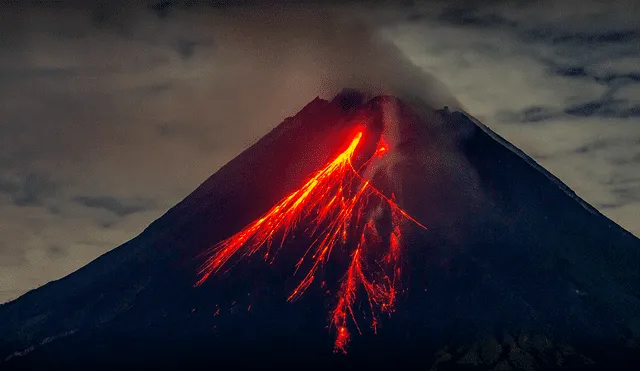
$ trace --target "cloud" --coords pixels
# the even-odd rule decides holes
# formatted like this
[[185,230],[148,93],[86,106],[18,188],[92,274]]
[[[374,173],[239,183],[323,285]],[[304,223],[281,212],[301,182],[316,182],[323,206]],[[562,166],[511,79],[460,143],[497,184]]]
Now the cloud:
[[493,27],[516,27],[518,22],[509,19],[497,13],[493,12],[479,14],[476,9],[468,7],[460,7],[455,5],[453,6],[445,7],[439,15],[438,14],[437,20],[443,22],[452,24],[458,26],[478,28]]
[[640,106],[639,62],[640,54],[640,31],[627,1],[605,3],[594,1],[577,3],[566,2],[504,2],[466,6],[458,4],[416,4],[411,11],[411,20],[390,22],[385,31],[389,38],[395,41],[414,63],[441,79],[468,110],[497,132],[522,149],[566,183],[588,202],[601,209],[605,214],[635,234],[640,235],[639,179],[635,174],[640,173],[639,150],[640,126],[638,121]]
[[190,59],[195,53],[197,49],[201,48],[205,48],[214,49],[215,45],[212,39],[195,40],[193,39],[182,38],[177,41],[176,49],[179,55],[184,59]]
[[150,200],[141,199],[123,200],[109,196],[77,196],[73,200],[87,207],[92,208],[104,209],[122,217],[135,213],[153,208],[153,202]]
[[0,174],[0,192],[5,192],[10,195],[14,204],[18,206],[42,206],[45,198],[53,194],[56,189],[56,185],[44,176],[34,173],[28,173],[21,176],[10,176],[10,174]]

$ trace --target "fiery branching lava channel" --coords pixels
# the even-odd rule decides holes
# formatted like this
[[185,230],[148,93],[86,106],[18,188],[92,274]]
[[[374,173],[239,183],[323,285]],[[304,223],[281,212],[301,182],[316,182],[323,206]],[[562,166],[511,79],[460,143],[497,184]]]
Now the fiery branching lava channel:
[[[327,265],[336,246],[347,247],[349,266],[340,284],[331,318],[330,325],[336,330],[335,351],[345,353],[350,337],[348,322],[352,321],[355,328],[361,333],[354,309],[358,292],[364,292],[369,306],[372,330],[376,332],[379,313],[393,313],[397,293],[400,289],[401,234],[403,224],[408,220],[425,229],[423,225],[408,215],[394,201],[394,195],[387,197],[359,175],[351,162],[365,129],[360,125],[347,148],[323,168],[315,173],[303,186],[283,199],[265,214],[234,235],[220,242],[207,252],[208,258],[199,271],[200,277],[196,285],[200,285],[232,259],[237,259],[250,256],[263,250],[265,261],[271,261],[289,238],[292,232],[298,225],[307,227],[304,231],[311,242],[296,264],[294,274],[298,274],[303,267],[306,272],[288,298],[290,302],[300,298]],[[391,229],[383,234],[377,226],[375,211],[386,210],[391,216]],[[373,155],[362,167],[381,158],[389,149],[381,137]],[[277,248],[272,247],[275,239],[279,242]]]

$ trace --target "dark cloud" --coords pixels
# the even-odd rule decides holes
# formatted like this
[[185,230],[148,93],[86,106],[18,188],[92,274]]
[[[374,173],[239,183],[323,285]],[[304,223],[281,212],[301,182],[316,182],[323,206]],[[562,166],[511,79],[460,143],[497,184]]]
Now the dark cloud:
[[597,151],[613,147],[628,146],[634,147],[640,145],[640,137],[633,137],[629,138],[618,138],[602,139],[596,140],[584,145],[578,147],[573,150],[574,153],[582,154],[594,151]]
[[622,207],[628,204],[625,200],[620,202],[604,203],[599,203],[595,205],[596,208],[600,210],[615,209]]
[[499,14],[491,12],[492,13],[481,13],[471,8],[457,6],[445,8],[440,15],[438,15],[437,20],[459,26],[481,28],[492,27],[490,28],[503,27],[507,27],[511,28],[519,26],[517,22],[510,20]]
[[29,173],[23,176],[13,177],[6,177],[6,174],[0,174],[0,192],[4,192],[10,194],[14,204],[18,206],[43,206],[45,198],[52,196],[55,192],[57,188],[56,184],[43,175],[34,173]]
[[180,38],[177,43],[176,49],[179,55],[185,60],[191,59],[195,52],[197,48],[203,47],[211,50],[215,50],[214,43],[213,39],[205,39],[199,40],[184,38]]
[[495,116],[503,122],[524,123],[536,123],[558,118],[558,112],[554,111],[552,108],[540,106],[532,106],[516,112],[511,112],[506,110],[502,110]]
[[640,105],[629,100],[604,98],[583,103],[571,105],[560,109],[551,107],[537,106],[528,107],[519,111],[515,111],[502,110],[497,113],[496,117],[503,122],[522,123],[536,123],[573,117],[577,118],[584,117],[619,118],[627,118],[640,117]]
[[151,4],[151,9],[155,11],[158,15],[158,16],[163,18],[169,15],[173,5],[174,5],[175,1],[169,0],[163,0],[159,1],[154,2],[156,3]]
[[623,100],[615,99],[613,100],[598,100],[585,103],[569,107],[563,111],[569,116],[588,117],[592,116],[601,117],[629,118],[631,117],[640,117],[640,105],[628,106],[631,102]]
[[7,178],[1,177],[0,175],[0,192],[3,192],[11,194],[20,191],[20,186],[18,182],[14,180]]
[[194,54],[197,43],[194,41],[182,38],[178,41],[177,50],[178,52],[183,59],[188,59]]
[[620,202],[626,203],[640,201],[640,184],[636,184],[635,186],[631,187],[625,187],[613,188],[613,193],[622,201]]
[[[640,72],[613,73],[606,71],[598,71],[591,67],[584,65],[562,66],[551,60],[547,59],[543,62],[550,67],[550,72],[556,75],[572,79],[577,79],[596,83],[608,87],[601,97],[597,99],[568,106],[563,108],[563,113],[568,116],[585,117],[608,117],[627,118],[640,116],[640,106],[634,98],[615,98],[615,95],[623,88],[629,87],[640,83]],[[546,116],[545,119],[557,118],[561,113],[555,112]],[[521,121],[527,121],[526,118]]]
[[597,80],[597,77],[587,72],[584,67],[580,66],[571,66],[569,67],[557,67],[553,72],[559,75],[569,77],[588,77]]
[[583,79],[589,80],[598,83],[614,87],[619,87],[636,83],[640,83],[640,71],[636,72],[620,73],[599,73],[590,69],[586,66],[563,66],[557,65],[552,61],[546,60],[546,64],[550,65],[550,69],[553,73],[563,77]]
[[136,213],[153,209],[154,204],[151,200],[145,199],[134,199],[124,200],[109,196],[99,196],[95,197],[89,196],[80,196],[73,199],[76,202],[90,208],[95,208],[107,210],[121,217]]
[[565,33],[558,35],[553,35],[550,40],[552,44],[565,43],[570,43],[584,45],[592,45],[600,43],[604,43],[608,44],[613,43],[624,43],[638,41],[640,38],[640,33],[636,30],[626,30],[624,31],[603,32],[597,33]]
[[557,46],[573,46],[604,44],[609,48],[612,44],[621,43],[627,44],[636,41],[640,39],[640,31],[633,29],[593,32],[578,32],[564,31],[557,28],[527,28],[521,35],[528,41],[542,42]]
[[51,194],[55,186],[44,178],[30,173],[25,179],[17,195],[14,196],[14,203],[19,206],[25,206],[42,205],[43,199],[46,195]]
[[627,84],[636,83],[640,83],[640,71],[635,73],[615,74],[610,74],[604,77],[604,80],[609,83]]
[[[640,140],[637,141],[638,149],[638,153],[630,157],[622,158],[615,158],[611,160],[613,164],[620,166],[621,165],[626,165],[639,164],[640,162]],[[631,178],[633,179],[625,179],[625,181],[629,182],[633,181],[634,182],[639,182],[640,184],[640,178],[634,178],[636,179]]]

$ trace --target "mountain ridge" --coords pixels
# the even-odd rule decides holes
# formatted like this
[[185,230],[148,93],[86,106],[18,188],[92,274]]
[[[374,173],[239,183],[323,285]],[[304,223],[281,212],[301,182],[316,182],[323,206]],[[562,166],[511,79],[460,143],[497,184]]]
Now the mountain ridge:
[[[411,215],[432,221],[426,233],[411,233],[407,240],[407,287],[390,318],[382,318],[378,335],[355,335],[346,357],[334,356],[324,308],[328,299],[316,288],[296,303],[287,303],[287,257],[271,266],[257,260],[235,265],[232,271],[199,288],[193,288],[198,263],[193,256],[243,227],[304,181],[340,149],[353,109],[365,105],[363,96],[342,95],[330,101],[317,98],[226,165],[137,236],[66,277],[38,288],[0,307],[0,355],[0,368],[40,367],[55,362],[74,368],[112,364],[169,365],[236,363],[277,361],[313,359],[338,365],[389,362],[399,357],[442,369],[463,367],[529,369],[534,366],[563,369],[572,362],[579,367],[624,366],[636,358],[640,333],[640,240],[602,215],[591,212],[574,193],[567,193],[546,170],[466,113],[435,110],[431,119],[466,130],[462,137],[444,145],[437,135],[424,144],[420,138],[400,148],[412,156],[421,148],[436,156],[445,145],[459,152],[460,159],[439,155],[425,165],[415,161],[395,173],[409,188],[404,192]],[[470,179],[453,177],[449,171],[473,171],[478,177],[477,199],[459,193]]]

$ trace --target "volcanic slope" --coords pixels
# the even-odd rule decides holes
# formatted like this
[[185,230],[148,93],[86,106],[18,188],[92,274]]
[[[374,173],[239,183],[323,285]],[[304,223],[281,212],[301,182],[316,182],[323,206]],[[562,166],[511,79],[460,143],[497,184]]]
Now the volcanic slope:
[[[568,187],[505,140],[464,112],[407,105],[393,97],[366,98],[350,91],[329,101],[316,99],[215,173],[191,194],[136,237],[66,277],[50,283],[0,307],[0,369],[109,368],[120,366],[147,368],[277,366],[296,369],[308,364],[375,368],[411,366],[426,369],[492,369],[501,370],[630,368],[640,360],[640,241],[576,196]],[[348,176],[367,182],[402,211],[397,265],[392,268],[398,279],[388,289],[393,295],[390,310],[374,313],[361,282],[344,326],[351,334],[343,352],[335,352],[337,329],[332,320],[356,247],[339,243],[321,269],[322,277],[310,283],[296,300],[287,300],[305,276],[294,267],[311,243],[309,220],[302,218],[272,260],[258,253],[231,261],[202,281],[202,266],[220,243],[262,217],[345,151],[357,132],[362,134]],[[378,210],[365,210],[381,229],[392,224],[394,209],[380,200]],[[384,156],[370,162],[383,146]],[[393,227],[380,235],[393,236]]]

